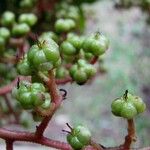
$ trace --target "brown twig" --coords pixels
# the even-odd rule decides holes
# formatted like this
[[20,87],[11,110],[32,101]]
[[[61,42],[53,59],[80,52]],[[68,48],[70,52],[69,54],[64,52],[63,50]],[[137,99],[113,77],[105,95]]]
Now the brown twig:
[[7,140],[6,141],[6,150],[13,150],[13,141]]
[[42,121],[40,125],[38,126],[37,127],[35,135],[39,137],[42,137],[45,130],[49,122],[56,111],[60,105],[62,101],[62,96],[60,95],[58,90],[57,87],[55,80],[55,78],[53,70],[50,70],[49,73],[49,79],[46,83],[50,93],[52,101],[55,105],[54,106],[53,111],[50,111],[52,112],[48,115],[50,116],[45,117]]
[[136,141],[135,130],[134,120],[132,119],[128,120],[127,119],[128,125],[128,134],[125,138],[125,141],[123,145],[124,150],[129,150],[133,141]]

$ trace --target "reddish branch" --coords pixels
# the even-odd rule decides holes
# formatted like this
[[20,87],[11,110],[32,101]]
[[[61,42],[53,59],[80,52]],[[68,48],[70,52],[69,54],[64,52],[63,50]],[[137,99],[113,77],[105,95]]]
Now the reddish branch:
[[38,126],[35,134],[39,137],[42,137],[45,130],[49,122],[56,111],[59,107],[62,101],[62,96],[60,95],[58,90],[57,87],[55,80],[55,78],[53,70],[49,71],[49,79],[46,83],[48,88],[49,88],[49,90],[51,97],[53,103],[55,104],[53,110],[49,116],[45,117],[39,126]]
[[93,65],[97,62],[98,58],[96,55],[95,58],[94,56],[90,63],[90,64],[94,64]]
[[70,76],[63,79],[56,79],[56,84],[65,84],[73,81],[71,77]]
[[54,140],[49,139],[45,137],[38,138],[34,133],[24,132],[16,131],[12,131],[2,128],[0,128],[0,137],[5,140],[8,141],[20,141],[31,142],[47,146],[59,149],[66,150],[71,150],[71,146],[70,148],[69,144]]
[[13,150],[13,141],[7,140],[6,141],[6,150]]
[[131,120],[128,120],[128,134],[125,138],[125,142],[124,142],[123,146],[125,150],[129,150],[133,141],[136,141],[135,130],[134,120],[133,119],[129,119]]

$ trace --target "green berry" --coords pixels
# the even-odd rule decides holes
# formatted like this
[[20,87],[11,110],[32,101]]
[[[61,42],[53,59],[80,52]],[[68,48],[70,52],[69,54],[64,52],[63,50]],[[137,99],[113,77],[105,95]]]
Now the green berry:
[[21,14],[19,17],[19,21],[18,19],[19,23],[25,23],[30,26],[32,26],[36,24],[37,20],[37,16],[31,13],[26,13],[28,14]]
[[60,67],[56,69],[56,78],[60,78],[58,79],[65,78],[68,74],[68,73],[67,69],[63,67]]
[[111,105],[112,113],[117,116],[118,116],[122,115],[120,114],[123,106],[125,102],[121,99],[117,99],[113,101]]
[[1,27],[0,30],[0,37],[4,38],[6,41],[10,36],[10,32],[7,28],[3,27]]
[[133,104],[131,103],[127,103],[129,102],[125,103],[124,104],[121,111],[121,116],[127,119],[131,119],[135,116],[137,115],[137,111]]
[[30,32],[30,27],[25,23],[19,23],[21,24],[17,24],[13,26],[12,31],[12,35],[17,37],[24,36],[28,33]]
[[26,75],[31,75],[32,70],[31,69],[30,64],[26,58],[19,62],[18,66],[17,64],[17,69],[20,74],[23,75],[28,76]]
[[74,76],[74,80],[79,84],[81,85],[85,83],[86,82],[88,78],[86,73],[83,69],[79,69],[79,70],[75,72],[73,76]]
[[60,49],[61,49],[62,54],[68,55],[72,55],[76,54],[76,49],[70,42],[64,41],[61,45]]
[[71,30],[76,26],[75,22],[71,19],[58,19],[55,24],[55,28],[56,32],[60,33],[63,32],[67,32]]
[[4,26],[10,26],[14,24],[15,20],[15,16],[13,12],[7,11],[3,13],[5,14],[2,15],[1,21],[1,24]]

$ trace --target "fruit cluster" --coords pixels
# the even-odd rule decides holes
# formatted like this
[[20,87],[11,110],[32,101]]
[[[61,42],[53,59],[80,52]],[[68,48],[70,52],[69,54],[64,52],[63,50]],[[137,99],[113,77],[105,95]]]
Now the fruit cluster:
[[122,97],[117,99],[113,101],[111,106],[112,110],[112,112],[115,116],[122,117],[128,119],[132,119],[137,115],[140,113],[144,112],[146,108],[146,105],[145,104],[140,97],[135,96],[131,94],[126,91],[126,92]]
[[36,24],[37,20],[36,14],[35,16],[33,13],[26,13],[19,15],[18,19],[18,23],[16,23],[15,18],[16,18],[14,13],[10,11],[7,11],[3,13],[1,19],[1,24],[6,27],[8,27],[11,31],[12,36],[16,37],[20,37],[25,35],[30,32],[30,27],[31,27]]
[[83,84],[96,73],[96,70],[93,65],[87,63],[85,60],[81,59],[79,61],[70,68],[70,74],[73,79],[79,84],[81,85]]
[[46,38],[42,38],[39,42],[39,43],[32,46],[29,50],[27,54],[23,60],[18,64],[18,71],[23,75],[31,75],[34,70],[41,71],[47,71],[52,69],[59,66],[57,65],[60,65],[61,61],[61,60],[59,52],[58,45],[53,40],[49,38],[48,41]]
[[91,134],[88,128],[87,128],[82,125],[78,125],[77,127],[73,128],[69,134],[67,136],[67,140],[70,145],[71,145],[74,150],[78,150],[83,148],[85,146],[89,145],[91,140]]
[[47,93],[45,87],[40,83],[34,83],[32,84],[28,82],[27,82],[24,81],[19,84],[19,87],[14,88],[12,92],[13,95],[18,101],[24,109],[34,109],[38,107],[40,107],[44,109],[48,109],[49,108],[51,103],[51,99],[49,93]]

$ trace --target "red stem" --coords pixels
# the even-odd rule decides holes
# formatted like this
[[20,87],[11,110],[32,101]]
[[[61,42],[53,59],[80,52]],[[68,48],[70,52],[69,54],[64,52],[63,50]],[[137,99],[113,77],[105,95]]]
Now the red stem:
[[13,150],[13,141],[7,140],[6,141],[6,150]]
[[56,84],[60,84],[58,85],[65,84],[71,82],[72,82],[72,78],[71,77],[67,77],[64,79],[56,79]]
[[97,62],[98,58],[97,56],[94,56],[90,63],[90,64],[94,64],[93,65]]
[[128,134],[125,138],[125,143],[124,141],[123,147],[125,150],[129,150],[133,141],[137,140],[136,139],[135,136],[136,138],[135,133],[135,128],[134,121],[135,120],[131,119],[127,121],[128,123]]
[[51,97],[52,101],[55,105],[53,110],[49,116],[44,118],[40,125],[37,127],[35,135],[39,136],[37,137],[42,137],[45,130],[49,122],[60,105],[62,101],[62,98],[59,93],[57,87],[55,80],[55,78],[53,70],[52,70],[50,71],[49,72],[49,81],[46,83],[48,88],[49,88],[49,90]]
[[24,132],[16,131],[12,131],[2,128],[0,128],[0,137],[5,140],[8,141],[22,141],[31,142],[43,145],[50,147],[56,148],[57,149],[68,150],[72,150],[70,146],[69,145],[69,144],[62,142],[46,138],[47,137],[38,138],[34,133]]

